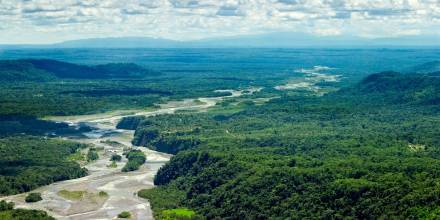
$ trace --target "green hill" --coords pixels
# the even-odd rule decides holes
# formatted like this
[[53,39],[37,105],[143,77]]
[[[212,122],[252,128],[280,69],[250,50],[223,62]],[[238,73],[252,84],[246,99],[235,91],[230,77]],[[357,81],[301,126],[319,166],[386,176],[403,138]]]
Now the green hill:
[[380,72],[382,73],[373,74],[368,76],[355,86],[351,88],[341,90],[339,94],[351,94],[359,96],[367,96],[372,102],[379,101],[383,101],[396,104],[403,104],[408,103],[430,105],[436,105],[440,103],[440,72],[424,73],[406,73],[406,74],[394,72]]
[[[228,113],[228,107],[219,107],[214,111],[203,113],[184,113],[173,115],[163,115],[146,118],[130,125],[137,125],[134,141],[149,148],[177,154],[156,175],[154,183],[160,187],[139,194],[149,199],[158,219],[164,210],[185,207],[210,219],[406,219],[439,219],[440,201],[437,183],[440,179],[440,129],[438,125],[440,118],[440,111],[436,103],[420,105],[437,96],[439,84],[435,74],[403,74],[391,72],[370,75],[352,87],[319,97],[284,96],[257,107],[250,106],[238,112]],[[197,140],[188,143],[182,140]],[[172,201],[166,198],[177,198]]]
[[26,59],[22,60],[0,60],[0,74],[2,81],[38,81],[60,79],[99,79],[122,78],[141,78],[158,75],[158,73],[132,63],[116,63],[92,66],[81,65],[49,59]]
[[31,63],[21,60],[5,60],[0,62],[0,81],[44,81],[52,79],[55,79],[55,75],[42,69],[37,68]]
[[86,147],[86,145],[58,139],[49,139],[40,137],[24,136],[10,136],[12,137],[0,138],[0,196],[26,192],[34,189],[40,186],[47,185],[54,182],[59,181],[77,178],[87,175],[87,170],[75,162],[68,159],[70,155],[74,154],[80,149]]
[[424,63],[420,65],[415,66],[411,68],[410,68],[408,72],[425,73],[439,72],[440,70],[440,61],[432,61],[430,62]]

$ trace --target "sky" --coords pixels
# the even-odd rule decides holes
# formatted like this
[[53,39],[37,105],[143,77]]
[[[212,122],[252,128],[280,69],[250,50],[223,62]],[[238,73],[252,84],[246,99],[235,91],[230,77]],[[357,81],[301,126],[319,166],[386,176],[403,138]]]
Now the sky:
[[409,36],[440,36],[440,0],[281,0],[81,0],[0,0],[0,44],[51,43],[69,40],[89,38],[134,36],[143,37],[166,38],[181,41],[216,37],[284,32],[300,32],[320,36],[356,36],[370,38]]

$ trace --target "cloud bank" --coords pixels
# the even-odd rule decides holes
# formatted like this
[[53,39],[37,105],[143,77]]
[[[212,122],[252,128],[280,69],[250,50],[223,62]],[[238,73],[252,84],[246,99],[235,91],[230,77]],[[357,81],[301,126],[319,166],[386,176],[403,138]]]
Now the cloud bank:
[[440,0],[371,0],[365,1],[353,0],[202,0],[84,0],[0,0],[0,43],[47,43],[71,39],[95,37],[141,36],[158,37],[180,40],[189,40],[210,37],[290,31],[295,32],[303,32],[316,35],[345,35],[367,37],[393,37],[407,35],[440,35]]

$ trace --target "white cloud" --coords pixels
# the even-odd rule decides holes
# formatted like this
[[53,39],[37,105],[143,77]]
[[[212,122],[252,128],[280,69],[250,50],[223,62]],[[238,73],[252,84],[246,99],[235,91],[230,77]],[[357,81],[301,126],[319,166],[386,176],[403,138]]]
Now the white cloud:
[[149,36],[162,37],[182,40],[230,35],[259,33],[269,31],[303,31],[318,35],[342,35],[346,34],[373,37],[383,37],[400,35],[439,34],[440,18],[440,0],[370,0],[366,1],[354,0],[228,0],[221,1],[215,0],[85,0],[0,0],[0,43],[48,42],[90,37],[125,36]]

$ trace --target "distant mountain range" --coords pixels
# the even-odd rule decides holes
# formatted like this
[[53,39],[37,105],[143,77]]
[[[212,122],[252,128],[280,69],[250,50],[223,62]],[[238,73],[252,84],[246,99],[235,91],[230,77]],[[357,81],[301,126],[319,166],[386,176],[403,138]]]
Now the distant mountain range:
[[429,46],[440,47],[440,36],[408,36],[392,38],[378,38],[374,39],[351,36],[318,36],[301,33],[283,32],[254,35],[247,35],[230,37],[212,38],[189,41],[178,41],[160,38],[140,37],[99,38],[84,39],[67,41],[55,44],[35,45],[0,45],[0,48],[6,49],[21,48],[238,48],[242,47],[247,48],[320,48],[324,47],[337,48],[388,47],[424,47]]

